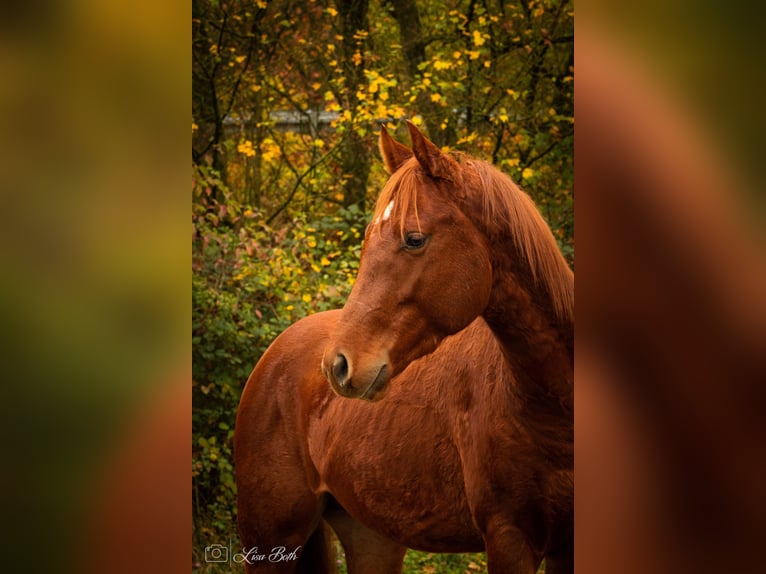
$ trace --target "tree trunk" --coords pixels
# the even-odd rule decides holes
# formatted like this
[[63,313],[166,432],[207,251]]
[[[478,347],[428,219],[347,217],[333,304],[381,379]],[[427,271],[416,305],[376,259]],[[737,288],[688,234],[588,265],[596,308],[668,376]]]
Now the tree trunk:
[[[197,130],[192,139],[192,161],[197,164],[206,163],[219,173],[221,181],[226,181],[226,161],[221,149],[224,133],[223,118],[220,110],[216,79],[220,68],[208,51],[212,41],[209,34],[207,18],[211,16],[203,11],[199,1],[195,0],[192,4],[192,17],[199,22],[193,27],[192,50],[195,54],[192,70],[192,113],[198,125]],[[224,199],[217,186],[213,186],[213,198],[220,200]],[[225,18],[221,24],[221,28],[225,28],[226,23]]]
[[[420,78],[420,71],[419,66],[426,61],[425,41],[423,37],[421,24],[415,0],[389,0],[393,15],[398,24],[400,32],[400,38],[406,62],[407,71],[412,84],[418,83]],[[440,147],[447,145],[454,145],[456,138],[456,125],[448,123],[445,129],[441,128],[442,121],[453,115],[449,110],[442,107],[432,101],[426,92],[421,91],[418,95],[417,100],[419,112],[423,117],[431,140]]]
[[[368,0],[337,0],[337,5],[342,24],[342,59],[347,106],[353,112],[357,108],[358,100],[356,94],[358,87],[366,82],[365,75],[363,41],[355,37],[359,31],[368,32]],[[341,162],[344,180],[343,187],[344,193],[343,206],[357,205],[364,212],[367,186],[370,169],[370,153],[365,141],[352,127],[348,133],[341,154]],[[358,50],[360,56],[355,56]]]

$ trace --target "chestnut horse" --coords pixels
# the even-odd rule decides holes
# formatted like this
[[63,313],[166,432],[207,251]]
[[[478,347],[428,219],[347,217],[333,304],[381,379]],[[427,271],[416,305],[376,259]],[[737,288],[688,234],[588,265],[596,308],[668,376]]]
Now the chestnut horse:
[[[540,549],[553,549],[550,534],[541,526],[551,515],[561,513],[561,522],[571,521],[571,482],[559,494],[539,489],[537,468],[523,461],[530,437],[516,433],[512,406],[517,400],[516,383],[490,330],[481,319],[447,340],[432,354],[412,364],[375,396],[384,400],[373,402],[345,399],[334,393],[320,371],[321,355],[342,312],[338,309],[309,316],[292,325],[275,340],[257,364],[244,389],[237,414],[235,444],[239,531],[245,551],[255,547],[264,560],[251,560],[254,572],[330,572],[325,521],[331,525],[344,546],[349,574],[400,573],[406,547],[433,552],[472,552],[485,550],[484,539],[476,524],[475,511],[485,504],[502,504],[513,476],[523,488],[532,510],[529,519],[539,521],[535,542]],[[268,562],[272,549],[285,546],[285,554],[303,546],[299,561]]]
[[[573,496],[571,390],[558,396],[526,374],[514,371],[484,320],[478,318],[454,334],[422,332],[436,350],[417,361],[384,366],[367,385],[356,384],[356,343],[351,335],[343,346],[348,378],[341,380],[338,354],[327,353],[333,333],[349,332],[348,313],[361,303],[357,293],[344,311],[322,312],[299,321],[278,337],[260,360],[244,389],[237,416],[235,446],[239,530],[251,571],[323,572],[332,570],[325,525],[329,522],[343,544],[350,574],[400,573],[406,547],[435,552],[465,552],[487,550],[492,572],[532,573],[545,556],[547,573],[572,572]],[[368,231],[360,276],[370,271],[369,247],[386,235],[393,210],[382,208]],[[413,153],[383,135],[381,148],[393,182],[400,179],[397,170]],[[319,368],[332,357],[332,385],[339,394],[333,393]],[[338,394],[378,400],[373,402],[343,399]]]
[[[460,452],[462,459],[482,458],[481,486],[465,482],[470,515],[485,544],[491,573],[533,573],[546,553],[548,571],[573,570],[572,539],[561,533],[570,527],[573,483],[573,365],[574,278],[550,231],[529,197],[507,177],[486,162],[445,154],[408,122],[413,150],[393,141],[383,128],[379,147],[391,177],[380,195],[365,241],[357,280],[326,348],[321,366],[336,392],[347,397],[372,398],[413,361],[437,349],[446,336],[459,332],[481,315],[497,339],[516,382],[515,393],[501,409],[467,403],[465,427],[475,433],[470,452]],[[482,361],[484,357],[469,355],[469,360]]]

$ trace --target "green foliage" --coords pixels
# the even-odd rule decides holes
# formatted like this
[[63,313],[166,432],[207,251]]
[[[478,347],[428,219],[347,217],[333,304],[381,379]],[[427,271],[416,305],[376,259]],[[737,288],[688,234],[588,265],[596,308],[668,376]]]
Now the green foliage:
[[[235,487],[232,463],[232,441],[236,410],[242,389],[253,367],[270,342],[282,331],[299,318],[308,314],[342,306],[356,275],[363,229],[360,211],[353,208],[307,221],[305,217],[296,220],[292,226],[276,230],[263,223],[257,212],[242,207],[211,170],[199,168],[194,173],[192,317],[193,370],[193,427],[192,464],[195,522],[200,543],[208,544],[231,536],[235,518]],[[222,201],[215,198],[211,186],[218,186]]]
[[225,5],[207,0],[195,3],[193,23],[194,85],[192,134],[194,161],[214,165],[241,202],[260,208],[267,220],[278,225],[290,223],[298,213],[331,213],[340,205],[367,208],[385,179],[375,169],[375,134],[381,121],[397,127],[405,117],[422,126],[435,143],[491,160],[521,184],[542,207],[554,229],[562,229],[561,244],[573,245],[572,223],[574,112],[573,8],[570,1],[534,0],[517,3],[481,3],[465,0],[445,4],[421,1],[371,2],[364,17],[347,11],[350,5],[316,0],[299,3],[281,0],[251,4],[234,1]]
[[409,550],[405,556],[403,572],[434,574],[444,574],[482,572],[486,572],[487,568],[486,558],[485,554],[435,554]]

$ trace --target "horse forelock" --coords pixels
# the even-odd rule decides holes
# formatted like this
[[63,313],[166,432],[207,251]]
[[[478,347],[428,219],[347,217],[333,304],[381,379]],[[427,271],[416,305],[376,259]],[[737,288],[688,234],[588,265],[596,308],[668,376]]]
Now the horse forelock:
[[412,208],[420,231],[417,203],[418,190],[421,185],[417,168],[417,160],[411,158],[396,171],[389,179],[378,197],[373,215],[373,222],[378,223],[389,220],[394,224],[398,224],[402,240],[405,234],[405,223],[407,215]]

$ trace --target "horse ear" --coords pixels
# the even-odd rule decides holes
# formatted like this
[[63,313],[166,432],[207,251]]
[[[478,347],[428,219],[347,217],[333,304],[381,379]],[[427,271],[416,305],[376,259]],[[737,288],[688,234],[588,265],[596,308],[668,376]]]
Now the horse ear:
[[397,171],[399,167],[413,155],[412,150],[392,139],[384,125],[381,125],[381,129],[379,143],[380,150],[387,172],[391,175]]
[[407,123],[412,143],[412,150],[419,163],[428,175],[433,177],[451,180],[455,179],[455,161],[442,151],[422,134],[414,124],[408,120]]

